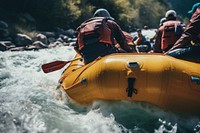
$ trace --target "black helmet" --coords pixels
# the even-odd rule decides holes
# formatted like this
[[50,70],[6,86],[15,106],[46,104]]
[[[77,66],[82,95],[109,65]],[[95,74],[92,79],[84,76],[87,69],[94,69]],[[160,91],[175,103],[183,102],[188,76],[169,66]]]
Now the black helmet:
[[109,18],[113,20],[115,19],[111,17],[109,12],[105,9],[101,8],[101,9],[96,10],[93,16],[94,17],[104,17]]

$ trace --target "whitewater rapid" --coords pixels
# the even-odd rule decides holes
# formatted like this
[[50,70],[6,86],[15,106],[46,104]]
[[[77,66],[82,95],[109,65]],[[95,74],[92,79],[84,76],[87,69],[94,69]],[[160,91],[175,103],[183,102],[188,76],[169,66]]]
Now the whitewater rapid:
[[66,61],[71,59],[75,56],[75,52],[72,47],[65,46],[52,49],[43,49],[38,51],[0,52],[0,133],[179,133],[177,132],[186,133],[190,132],[199,133],[200,131],[200,118],[189,116],[184,117],[181,115],[166,111],[145,103],[133,103],[125,101],[112,102],[100,101],[95,102],[91,107],[81,107],[69,103],[63,91],[63,99],[58,99],[56,91],[57,82],[59,79],[62,72],[67,66],[57,71],[46,74],[41,69],[42,64],[48,63],[53,61],[60,60]]

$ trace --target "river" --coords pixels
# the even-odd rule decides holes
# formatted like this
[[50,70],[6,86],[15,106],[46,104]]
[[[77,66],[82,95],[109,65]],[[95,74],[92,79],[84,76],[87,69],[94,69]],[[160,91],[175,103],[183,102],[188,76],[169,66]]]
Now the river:
[[37,51],[28,51],[12,52],[8,51],[4,52],[0,52],[0,133],[200,133],[200,118],[190,115],[185,115],[167,111],[146,103],[137,103],[125,101],[112,102],[100,101],[96,101],[89,107],[80,107],[77,105],[72,104],[67,101],[69,101],[65,96],[62,100],[57,98],[56,88],[57,82],[64,68],[60,70],[51,73],[45,74],[41,69],[42,64],[51,62],[57,60],[72,60],[76,52],[70,47],[65,46],[52,49],[44,49]]

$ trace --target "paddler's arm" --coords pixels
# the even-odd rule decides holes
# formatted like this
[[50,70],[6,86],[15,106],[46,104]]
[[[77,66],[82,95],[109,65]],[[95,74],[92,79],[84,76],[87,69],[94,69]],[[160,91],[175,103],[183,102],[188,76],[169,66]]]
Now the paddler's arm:
[[200,14],[195,13],[192,15],[192,19],[191,17],[190,22],[186,27],[181,37],[179,38],[171,49],[164,54],[168,54],[171,51],[175,49],[184,47],[189,44],[192,42],[190,41],[194,41],[195,43],[199,43],[200,41],[200,36],[199,38],[200,34],[199,30],[200,28]]
[[81,55],[81,54],[79,50],[78,39],[75,44],[74,49],[77,53]]
[[162,31],[164,27],[162,26],[156,31],[156,35],[154,47],[154,52],[157,53],[162,53],[161,45],[162,35]]
[[133,50],[132,49],[128,44],[126,38],[118,24],[116,22],[109,20],[108,19],[109,24],[108,22],[109,27],[111,27],[113,34],[118,44],[119,44],[121,48],[127,52],[132,52]]

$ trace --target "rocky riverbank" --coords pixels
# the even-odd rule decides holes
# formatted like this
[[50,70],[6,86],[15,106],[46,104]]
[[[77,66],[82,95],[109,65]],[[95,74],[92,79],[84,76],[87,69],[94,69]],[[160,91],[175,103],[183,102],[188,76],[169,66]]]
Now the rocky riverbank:
[[11,35],[10,31],[9,30],[9,26],[6,22],[2,21],[0,21],[0,51],[16,51],[33,50],[37,50],[47,48],[52,48],[62,46],[73,46],[75,43],[77,38],[76,37],[76,31],[75,31],[72,29],[65,30],[63,29],[58,28],[54,31],[53,32],[43,31],[32,31],[27,34],[17,33],[15,35]]

